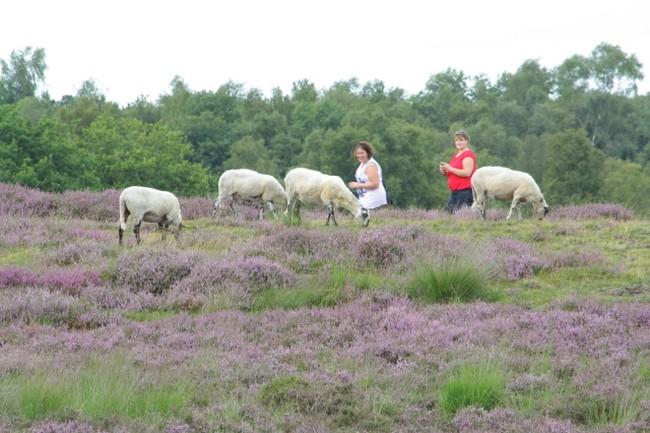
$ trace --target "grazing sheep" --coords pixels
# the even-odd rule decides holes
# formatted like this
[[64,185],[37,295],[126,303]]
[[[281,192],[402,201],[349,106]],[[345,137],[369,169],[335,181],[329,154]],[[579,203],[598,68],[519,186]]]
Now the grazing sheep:
[[225,207],[227,197],[231,199],[229,203],[230,208],[234,213],[233,202],[236,199],[246,202],[257,203],[261,205],[259,211],[259,218],[263,218],[264,208],[265,204],[277,219],[275,211],[274,204],[277,206],[286,207],[287,203],[287,196],[285,190],[277,180],[272,176],[247,169],[234,169],[226,170],[220,177],[218,183],[219,190],[217,199],[214,204],[212,215],[216,213],[217,209]]
[[335,208],[341,208],[348,211],[356,218],[361,217],[364,228],[369,224],[369,217],[368,210],[362,207],[360,202],[348,188],[340,177],[327,175],[317,171],[304,168],[296,168],[289,171],[284,180],[288,198],[287,209],[284,213],[289,215],[292,222],[293,217],[300,218],[300,203],[326,205],[328,212],[326,225],[329,225],[330,219],[337,225],[334,214]]
[[518,218],[521,219],[520,203],[531,203],[534,215],[541,220],[548,212],[549,208],[540,189],[533,178],[528,173],[495,166],[486,166],[476,170],[472,177],[471,181],[473,196],[473,208],[478,208],[483,219],[485,218],[487,201],[490,198],[501,200],[511,200],[512,203],[506,219],[510,220],[513,209],[517,208]]
[[119,208],[120,212],[119,223],[119,245],[122,245],[123,233],[126,228],[126,222],[131,214],[135,223],[134,228],[134,233],[138,244],[141,242],[139,232],[142,221],[157,223],[160,229],[167,229],[171,225],[177,238],[182,225],[182,221],[180,205],[179,201],[175,195],[166,191],[162,191],[151,188],[138,186],[132,186],[123,190],[119,198]]

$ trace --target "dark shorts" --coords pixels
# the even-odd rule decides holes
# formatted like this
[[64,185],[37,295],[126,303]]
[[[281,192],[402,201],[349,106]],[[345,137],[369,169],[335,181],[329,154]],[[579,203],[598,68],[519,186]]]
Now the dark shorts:
[[473,202],[472,188],[468,188],[466,189],[452,191],[451,196],[449,199],[445,208],[446,211],[451,213],[465,206],[472,206]]

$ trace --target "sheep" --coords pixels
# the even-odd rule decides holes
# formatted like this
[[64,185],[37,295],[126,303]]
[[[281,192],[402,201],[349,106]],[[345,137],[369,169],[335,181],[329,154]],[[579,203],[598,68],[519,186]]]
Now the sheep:
[[321,204],[326,206],[328,210],[326,225],[332,220],[334,224],[338,225],[334,215],[335,208],[341,208],[348,211],[356,218],[362,218],[363,227],[367,227],[369,223],[369,215],[368,210],[362,207],[360,202],[348,188],[340,177],[324,174],[317,171],[304,168],[294,168],[288,172],[284,180],[288,198],[287,208],[284,215],[289,215],[291,222],[294,216],[300,219],[300,203],[313,204]]
[[139,232],[142,221],[157,223],[160,229],[168,229],[170,225],[174,228],[173,231],[177,238],[182,226],[182,219],[180,205],[179,201],[175,195],[169,192],[141,186],[132,186],[123,190],[119,197],[119,245],[122,245],[123,234],[126,229],[126,222],[131,214],[135,223],[134,228],[134,232],[138,245],[141,241]]
[[231,198],[229,205],[234,213],[233,200],[238,199],[247,202],[259,203],[261,205],[259,211],[259,218],[262,219],[265,204],[277,219],[274,204],[278,206],[286,207],[287,201],[287,195],[281,184],[272,176],[247,169],[231,169],[224,172],[220,177],[218,183],[218,197],[214,204],[212,213],[213,217],[218,209],[225,207],[226,199]]
[[548,213],[549,208],[540,189],[533,178],[527,173],[496,166],[486,166],[476,170],[472,176],[471,182],[473,197],[473,208],[479,209],[482,218],[485,219],[487,201],[490,197],[499,200],[512,200],[511,206],[506,219],[510,220],[513,209],[517,208],[518,218],[522,219],[519,203],[531,203],[534,215],[540,220]]

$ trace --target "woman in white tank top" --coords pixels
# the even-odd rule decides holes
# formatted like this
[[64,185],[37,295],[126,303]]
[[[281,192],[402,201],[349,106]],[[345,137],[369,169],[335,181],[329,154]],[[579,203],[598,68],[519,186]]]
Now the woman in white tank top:
[[387,197],[385,189],[383,185],[382,171],[380,165],[373,157],[374,153],[374,149],[370,142],[360,141],[355,145],[355,157],[360,164],[355,173],[355,177],[356,181],[349,182],[348,186],[353,189],[356,189],[360,201],[362,206],[367,209],[373,209],[381,206],[387,204]]

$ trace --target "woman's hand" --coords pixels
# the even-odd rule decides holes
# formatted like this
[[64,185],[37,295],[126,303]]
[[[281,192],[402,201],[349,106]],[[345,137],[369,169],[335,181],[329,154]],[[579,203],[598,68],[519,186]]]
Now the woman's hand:
[[450,168],[449,164],[444,162],[440,162],[439,165],[439,169],[441,174],[443,174],[443,175],[448,173]]
[[356,189],[361,188],[360,183],[356,182],[349,182],[348,185],[348,187],[352,189]]

